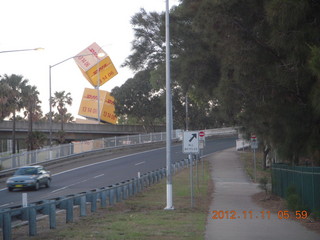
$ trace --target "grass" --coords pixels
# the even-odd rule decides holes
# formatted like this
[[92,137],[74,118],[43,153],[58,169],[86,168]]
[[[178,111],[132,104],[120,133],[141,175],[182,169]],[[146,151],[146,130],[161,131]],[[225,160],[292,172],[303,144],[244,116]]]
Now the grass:
[[[258,184],[259,182],[259,180],[266,177],[268,181],[268,183],[271,183],[271,170],[267,168],[266,170],[263,170],[262,164],[263,162],[263,153],[259,151],[256,151],[256,179]],[[246,172],[251,179],[254,180],[254,160],[253,152],[249,151],[243,152],[239,151],[240,155],[240,160],[243,161],[245,169]]]
[[[205,170],[203,175],[200,167],[198,171],[198,183],[194,173],[194,208],[191,208],[190,189],[190,169],[186,168],[173,176],[173,202],[175,210],[164,210],[166,203],[166,183],[165,179],[159,183],[150,187],[137,195],[113,206],[105,208],[99,208],[97,212],[85,217],[80,218],[73,223],[66,224],[62,221],[61,226],[58,226],[56,230],[47,230],[43,232],[38,231],[39,234],[32,239],[88,239],[137,240],[151,239],[152,240],[172,239],[179,240],[191,240],[204,239],[206,222],[211,198],[212,184],[210,178],[209,163],[205,161]],[[20,235],[15,239],[23,239]]]

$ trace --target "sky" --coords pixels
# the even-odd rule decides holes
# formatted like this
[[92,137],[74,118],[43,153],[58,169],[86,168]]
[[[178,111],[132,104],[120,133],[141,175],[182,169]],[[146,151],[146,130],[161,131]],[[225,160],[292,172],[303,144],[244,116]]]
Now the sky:
[[[0,76],[13,74],[20,75],[29,80],[29,84],[36,86],[40,94],[41,105],[44,114],[49,111],[49,65],[54,65],[79,53],[95,41],[110,57],[119,74],[99,88],[110,92],[115,86],[120,86],[129,78],[133,77],[133,73],[130,69],[120,67],[131,52],[131,43],[134,39],[132,27],[130,23],[130,18],[142,8],[147,10],[160,12],[165,11],[166,0],[92,0],[88,1],[82,0],[5,0],[0,2],[0,29],[1,33],[0,44],[0,51],[42,48],[45,50],[20,52],[0,53]],[[67,109],[75,118],[81,118],[78,114],[84,88],[92,88],[92,86],[83,76],[73,59],[51,68],[52,96],[55,91],[63,91],[70,92],[73,99],[73,105]],[[169,0],[170,6],[179,4],[179,0]]]

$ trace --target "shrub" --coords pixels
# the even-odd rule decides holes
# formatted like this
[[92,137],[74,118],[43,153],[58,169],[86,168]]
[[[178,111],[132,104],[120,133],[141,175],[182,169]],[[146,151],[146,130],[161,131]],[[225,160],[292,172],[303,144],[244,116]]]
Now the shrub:
[[313,210],[311,214],[310,213],[310,217],[314,219],[316,221],[320,220],[320,210]]
[[300,202],[300,197],[296,194],[292,194],[288,196],[286,200],[287,200],[287,205],[288,209],[294,211],[299,210],[301,205]]
[[301,203],[301,199],[296,190],[295,186],[290,186],[286,191],[286,200],[288,209],[292,211],[302,210],[306,210],[307,209],[303,207]]

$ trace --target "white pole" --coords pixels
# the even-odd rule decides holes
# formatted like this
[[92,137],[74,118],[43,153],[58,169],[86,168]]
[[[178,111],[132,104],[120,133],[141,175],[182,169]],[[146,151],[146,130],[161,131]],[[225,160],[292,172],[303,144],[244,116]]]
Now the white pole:
[[97,81],[98,79],[97,83],[98,81],[97,87],[98,103],[98,124],[100,124],[100,89],[99,91],[100,85],[100,71],[99,66],[100,68],[99,64],[100,66],[100,59],[98,62],[98,72],[97,79],[98,77]]
[[28,205],[28,200],[27,193],[22,193],[22,205],[23,207],[27,207]]
[[254,181],[256,184],[256,158],[255,147],[254,150]]
[[167,205],[165,209],[166,210],[172,210],[174,209],[173,205],[172,194],[172,183],[171,162],[171,143],[172,121],[172,105],[171,90],[170,67],[170,48],[169,25],[169,0],[166,0],[166,161],[167,183]]

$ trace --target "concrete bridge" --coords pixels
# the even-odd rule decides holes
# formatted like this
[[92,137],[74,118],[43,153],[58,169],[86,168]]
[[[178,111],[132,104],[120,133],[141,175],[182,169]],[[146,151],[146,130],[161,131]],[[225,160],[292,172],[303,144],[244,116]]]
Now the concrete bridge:
[[[66,140],[70,141],[79,140],[85,140],[115,136],[128,135],[138,134],[142,133],[146,133],[146,130],[140,125],[123,125],[89,124],[64,123],[64,130],[66,134]],[[0,123],[0,139],[11,139],[12,137],[13,121],[4,121]],[[22,121],[16,121],[16,139],[24,139],[27,137],[28,129],[28,122]],[[50,130],[50,126],[49,122],[37,122],[33,124],[33,131],[37,131],[45,134],[49,139]],[[61,123],[52,123],[52,136],[53,140],[57,138],[57,134],[61,128]],[[147,132],[164,132],[165,130],[165,126],[157,126]]]

